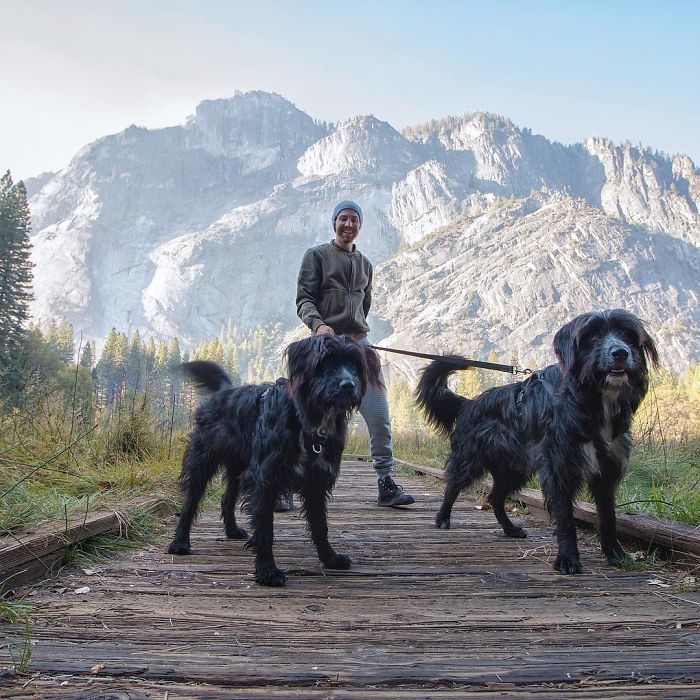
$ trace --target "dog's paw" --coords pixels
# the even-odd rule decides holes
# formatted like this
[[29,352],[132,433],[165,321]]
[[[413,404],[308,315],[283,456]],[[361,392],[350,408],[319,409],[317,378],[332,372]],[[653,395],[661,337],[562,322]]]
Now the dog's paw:
[[230,539],[240,540],[247,539],[249,535],[245,530],[239,527],[234,528],[226,531],[226,537]]
[[559,555],[556,559],[553,568],[560,573],[565,574],[578,574],[582,572],[579,556],[575,555],[571,556]]
[[451,522],[449,518],[442,518],[437,515],[435,523],[437,528],[445,530],[451,528]]
[[324,566],[330,569],[342,570],[346,570],[350,568],[352,562],[349,556],[335,553],[332,557],[323,560]]
[[527,537],[527,531],[522,528],[523,527],[515,526],[504,531],[506,537],[523,539]]
[[256,582],[260,585],[274,587],[280,587],[286,585],[286,576],[283,571],[277,568],[268,568],[256,570],[255,578]]
[[180,555],[185,555],[190,554],[190,544],[174,541],[169,545],[167,552],[171,554]]
[[602,552],[611,566],[620,567],[627,560],[628,556],[622,547],[618,544],[613,547]]

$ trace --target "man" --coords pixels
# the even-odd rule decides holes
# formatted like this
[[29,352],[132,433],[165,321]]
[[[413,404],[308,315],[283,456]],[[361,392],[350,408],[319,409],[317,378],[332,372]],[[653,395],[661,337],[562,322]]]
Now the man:
[[[332,216],[334,238],[331,242],[306,250],[299,273],[296,302],[298,316],[313,333],[320,335],[346,334],[369,346],[367,317],[371,304],[372,279],[373,269],[371,263],[357,248],[354,242],[360,231],[363,220],[362,211],[358,204],[347,199],[335,206]],[[393,481],[392,474],[394,461],[391,428],[387,398],[384,388],[369,387],[359,410],[368,426],[371,453],[378,478],[378,506],[405,506],[415,502],[414,498]]]

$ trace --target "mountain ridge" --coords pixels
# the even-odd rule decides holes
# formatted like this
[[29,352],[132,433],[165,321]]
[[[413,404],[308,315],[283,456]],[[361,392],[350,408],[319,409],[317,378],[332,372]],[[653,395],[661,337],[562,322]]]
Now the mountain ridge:
[[[373,327],[377,336],[414,343],[427,340],[408,318],[423,305],[444,311],[442,339],[483,352],[507,352],[510,339],[527,347],[526,329],[535,332],[530,343],[588,305],[627,301],[633,312],[664,310],[666,320],[689,332],[670,333],[658,313],[648,313],[650,322],[659,325],[669,364],[679,369],[700,355],[692,336],[699,329],[697,266],[700,241],[700,173],[687,155],[670,156],[596,137],[565,147],[503,117],[477,112],[398,130],[371,115],[361,115],[332,126],[315,120],[279,95],[256,91],[201,103],[183,125],[150,130],[134,126],[86,145],[61,172],[30,179],[35,275],[34,317],[41,322],[61,316],[89,338],[105,337],[110,327],[194,343],[233,323],[246,330],[260,324],[280,322],[290,333],[298,324],[294,308],[296,274],[304,249],[332,238],[328,214],[339,199],[354,198],[362,204],[366,219],[358,245],[377,266]],[[506,321],[490,312],[504,302],[491,288],[478,306],[464,298],[466,316],[447,302],[465,295],[439,285],[425,286],[403,269],[423,247],[421,265],[437,266],[446,252],[479,254],[479,269],[468,268],[472,276],[489,269],[495,277],[515,275],[511,298],[516,308],[533,305],[542,327],[520,320],[523,333],[513,335]],[[514,231],[550,256],[579,222],[592,258],[574,261],[579,279],[557,277],[558,302],[549,292],[551,271],[536,265],[528,278],[518,266],[509,274]],[[625,297],[621,292],[632,283],[627,270],[644,275],[639,290]],[[461,228],[465,238],[458,246],[440,231]],[[471,326],[492,344],[478,341],[470,330],[460,342],[458,330]],[[664,255],[664,266],[644,267],[644,257]],[[610,269],[603,285],[595,272],[606,260]],[[410,295],[392,283],[405,278]],[[486,320],[501,327],[502,332],[486,331]],[[608,298],[592,292],[600,282]],[[465,277],[461,287],[474,291]]]

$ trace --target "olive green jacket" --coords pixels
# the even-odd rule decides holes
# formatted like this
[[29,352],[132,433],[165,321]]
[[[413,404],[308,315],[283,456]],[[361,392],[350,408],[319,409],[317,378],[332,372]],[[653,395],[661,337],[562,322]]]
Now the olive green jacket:
[[303,258],[298,278],[296,303],[298,316],[314,333],[321,324],[329,325],[337,334],[346,333],[357,337],[366,335],[370,330],[366,319],[370,310],[373,268],[368,259],[353,245],[353,251],[346,251],[332,242],[308,249]]

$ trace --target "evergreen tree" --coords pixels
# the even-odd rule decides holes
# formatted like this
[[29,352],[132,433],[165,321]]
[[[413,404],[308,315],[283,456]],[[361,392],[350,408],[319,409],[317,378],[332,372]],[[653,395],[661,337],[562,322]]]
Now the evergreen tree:
[[468,398],[473,398],[481,393],[484,388],[482,372],[474,368],[470,368],[459,372],[455,392]]
[[156,352],[154,370],[159,376],[163,376],[168,370],[168,345],[162,342],[159,342]]
[[58,327],[56,319],[52,318],[47,325],[44,333],[42,334],[44,342],[48,345],[53,349],[56,350],[57,345]]
[[125,334],[117,332],[113,327],[108,336],[99,361],[95,367],[98,387],[107,405],[111,405],[122,389],[125,379],[128,355],[128,341]]
[[173,338],[168,345],[167,352],[167,369],[169,372],[173,372],[177,370],[182,362],[180,346],[177,338]]
[[141,340],[139,331],[135,330],[128,347],[126,369],[127,384],[129,388],[138,389],[145,387],[145,347]]
[[145,364],[147,377],[150,377],[154,372],[156,364],[156,346],[153,337],[149,337],[145,349]]
[[94,341],[88,341],[83,348],[80,360],[80,365],[91,371],[95,362],[95,345]]
[[29,303],[32,297],[31,282],[30,242],[29,237],[31,223],[26,191],[22,182],[14,184],[8,170],[0,179],[0,392],[5,393],[19,390],[23,381],[23,372],[21,359],[26,333],[25,326],[29,317]]
[[[503,384],[503,376],[498,372],[488,370],[483,372],[482,377],[482,385],[484,390],[488,388],[499,386]],[[491,363],[500,363],[500,359],[495,350],[491,350],[487,357],[487,361]]]
[[72,326],[65,320],[61,320],[57,328],[54,344],[54,348],[65,364],[72,364],[75,356],[74,335]]
[[235,348],[227,343],[224,347],[224,360],[223,365],[231,378],[234,385],[241,385],[241,380],[237,356]]

